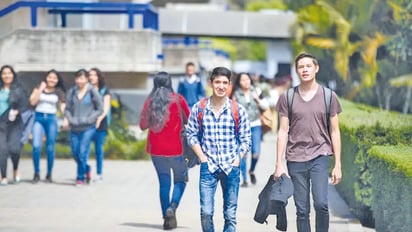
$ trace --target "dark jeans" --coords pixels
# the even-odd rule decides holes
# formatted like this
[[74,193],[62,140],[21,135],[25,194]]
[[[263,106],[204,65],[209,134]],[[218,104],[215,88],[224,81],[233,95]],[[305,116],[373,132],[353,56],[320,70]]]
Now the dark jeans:
[[294,186],[294,199],[297,210],[297,226],[298,232],[310,232],[311,230],[309,218],[310,216],[310,190],[312,187],[312,194],[316,216],[316,232],[327,232],[329,227],[328,196],[328,179],[329,157],[321,155],[312,160],[304,162],[292,162],[288,161],[287,164],[288,170]]
[[[152,155],[151,157],[152,161],[157,173],[159,182],[159,190],[160,200],[163,218],[165,218],[167,208],[172,206],[176,208],[179,204],[184,192],[186,185],[185,178],[187,170],[186,165],[182,156],[175,156],[171,157],[165,156],[156,156]],[[172,177],[171,174],[171,170],[173,173],[173,179],[174,183],[173,190],[171,198],[170,199],[171,181]]]
[[223,194],[223,212],[225,222],[223,232],[232,232],[236,231],[236,215],[238,198],[240,177],[240,171],[239,167],[233,167],[232,171],[227,175],[222,171],[219,170],[213,173],[209,173],[207,161],[200,164],[200,175],[199,186],[201,210],[201,223],[203,232],[215,232],[213,220],[214,210],[214,199],[218,181],[220,181]]
[[3,115],[0,119],[0,167],[2,179],[7,177],[7,160],[10,155],[12,162],[14,171],[17,171],[20,157],[20,152],[22,147],[22,143],[20,141],[22,133],[24,126],[22,121],[19,115],[14,122],[7,121],[7,116]]

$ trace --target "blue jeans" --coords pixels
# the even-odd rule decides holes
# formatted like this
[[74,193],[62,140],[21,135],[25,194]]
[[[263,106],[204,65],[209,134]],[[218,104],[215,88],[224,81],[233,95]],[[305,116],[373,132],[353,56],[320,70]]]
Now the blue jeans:
[[[254,173],[256,165],[259,158],[261,149],[262,133],[262,127],[260,126],[253,126],[255,127],[251,127],[251,156],[251,163],[249,171]],[[244,155],[244,156],[241,161],[241,166],[240,164],[242,178],[245,183],[247,180],[247,155]]]
[[[185,179],[187,169],[186,165],[182,156],[175,156],[171,157],[165,156],[158,156],[152,155],[151,158],[157,174],[159,182],[159,193],[163,219],[166,215],[166,211],[168,207],[173,207],[175,210],[179,204],[184,192],[186,186]],[[171,198],[170,199],[171,183],[171,170],[173,173],[173,179],[174,183],[173,190]]]
[[104,156],[104,144],[107,133],[107,131],[105,130],[96,130],[92,138],[92,142],[94,142],[95,149],[96,165],[96,172],[98,175],[102,175],[103,164]]
[[223,211],[225,222],[223,232],[232,232],[236,231],[236,214],[238,198],[240,177],[240,171],[239,167],[233,167],[232,171],[227,175],[222,171],[219,170],[214,173],[209,173],[207,161],[200,164],[200,171],[199,190],[200,194],[201,216],[201,223],[203,232],[215,232],[213,220],[214,210],[214,199],[218,181],[220,181],[223,194],[223,200],[224,204]]
[[90,145],[92,137],[95,131],[95,127],[91,127],[81,132],[77,132],[71,131],[70,133],[70,137],[71,149],[73,157],[77,163],[77,180],[83,181],[85,180],[85,176],[87,169],[87,162],[89,157]]
[[327,232],[329,227],[328,196],[328,180],[329,158],[330,157],[321,155],[314,159],[304,162],[292,162],[288,161],[287,164],[288,170],[294,186],[294,199],[297,210],[297,226],[298,232],[310,232],[311,230],[309,217],[310,211],[310,190],[312,184],[312,194],[316,216],[316,232]]
[[50,114],[40,113],[36,112],[33,126],[32,131],[32,151],[34,170],[35,175],[40,173],[40,161],[42,150],[43,140],[43,136],[46,135],[46,143],[47,165],[47,175],[51,175],[53,167],[55,155],[55,147],[58,131],[58,126],[56,114]]

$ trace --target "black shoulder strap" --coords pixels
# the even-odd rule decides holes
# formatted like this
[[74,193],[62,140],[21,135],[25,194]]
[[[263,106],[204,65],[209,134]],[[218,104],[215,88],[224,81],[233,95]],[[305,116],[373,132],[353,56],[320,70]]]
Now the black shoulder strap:
[[289,127],[291,124],[292,110],[292,106],[295,92],[297,91],[297,87],[293,87],[293,88],[288,89],[287,94],[288,113]]
[[324,98],[326,110],[326,121],[327,129],[330,137],[330,111],[332,96],[332,90],[328,88],[324,87],[323,88]]
[[[332,98],[332,90],[323,86],[322,87],[323,89],[324,99],[326,110],[326,121],[327,129],[330,137],[330,110]],[[295,92],[297,91],[297,87],[292,88],[288,89],[287,94],[288,111],[289,125],[289,127],[291,123],[292,111],[292,106]]]

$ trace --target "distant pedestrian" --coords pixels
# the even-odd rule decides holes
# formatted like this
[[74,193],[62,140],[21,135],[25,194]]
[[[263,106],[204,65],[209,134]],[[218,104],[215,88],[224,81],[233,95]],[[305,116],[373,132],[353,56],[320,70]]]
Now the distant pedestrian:
[[[232,99],[236,100],[240,104],[246,109],[250,123],[252,139],[251,142],[251,162],[250,166],[249,171],[250,180],[252,184],[256,184],[256,178],[255,171],[256,165],[259,159],[261,149],[262,133],[262,125],[260,117],[260,112],[269,108],[268,101],[263,96],[262,91],[258,88],[256,88],[250,74],[242,72],[238,74],[237,78],[235,80],[233,87]],[[241,187],[248,187],[247,176],[247,155],[245,155],[241,161],[241,174],[243,178],[243,182]]]
[[90,170],[87,166],[87,162],[89,157],[90,145],[92,137],[96,130],[96,124],[98,117],[102,114],[103,110],[102,101],[99,93],[92,85],[88,83],[87,70],[81,69],[75,73],[75,86],[70,89],[67,93],[67,100],[66,102],[64,128],[70,126],[70,141],[72,154],[77,164],[77,169],[76,186],[81,186],[90,181]]
[[52,69],[46,73],[44,78],[37,87],[34,88],[30,97],[30,103],[34,108],[35,112],[34,117],[34,122],[32,130],[32,152],[34,171],[33,183],[38,183],[40,180],[40,161],[44,135],[46,138],[47,169],[45,180],[49,183],[52,183],[52,172],[55,155],[55,146],[58,133],[58,124],[57,113],[59,110],[64,114],[65,106],[65,90],[63,80],[60,75],[56,70]]
[[[236,217],[240,177],[240,161],[249,150],[251,142],[251,133],[248,117],[245,108],[227,97],[227,92],[230,85],[231,71],[223,67],[217,67],[213,69],[210,78],[211,86],[213,90],[213,95],[207,101],[205,108],[200,111],[199,103],[195,104],[192,109],[189,119],[187,129],[187,138],[189,143],[200,160],[200,178],[199,183],[201,218],[201,224],[203,232],[211,232],[215,231],[213,223],[215,195],[218,182],[220,181],[223,194],[223,200],[224,218],[225,222],[223,231],[227,232],[232,231],[236,231]],[[238,107],[233,116],[232,107]],[[203,115],[201,121],[198,120],[200,113]]]
[[[293,196],[297,210],[297,226],[298,232],[305,232],[310,231],[310,191],[312,194],[316,216],[316,232],[327,232],[329,227],[328,193],[329,159],[331,155],[335,156],[335,164],[331,174],[333,184],[338,184],[341,180],[342,176],[341,169],[341,142],[338,117],[338,114],[342,111],[336,94],[332,92],[330,108],[330,118],[327,117],[326,102],[324,96],[326,89],[319,85],[316,80],[316,76],[319,69],[319,63],[313,55],[306,53],[301,53],[295,60],[295,68],[301,82],[299,86],[295,87],[293,97],[288,105],[287,91],[281,95],[276,107],[280,117],[280,125],[277,137],[277,154],[274,178],[277,179],[282,175],[290,175],[294,186],[294,192]],[[288,172],[284,168],[282,162],[285,152]],[[330,124],[330,130],[328,127],[328,121]],[[291,109],[288,108],[291,103]]]
[[105,78],[103,72],[97,68],[93,68],[88,71],[88,76],[90,84],[98,91],[103,101],[102,103],[103,107],[103,113],[97,118],[96,125],[96,131],[92,137],[92,141],[94,144],[95,149],[96,167],[96,177],[94,178],[94,182],[98,183],[103,181],[103,171],[104,149],[104,144],[105,140],[111,120],[111,95],[108,88],[105,84]]
[[21,141],[22,133],[24,129],[24,125],[21,114],[29,108],[27,93],[17,79],[16,73],[12,66],[8,65],[3,65],[0,70],[1,75],[0,84],[0,162],[1,178],[0,185],[8,185],[7,172],[8,157],[11,158],[13,166],[13,183],[20,183],[20,178],[18,170],[21,149],[23,144]]
[[205,97],[205,90],[202,83],[200,78],[196,75],[195,71],[195,64],[192,62],[188,62],[186,65],[186,74],[183,79],[179,81],[178,88],[178,93],[182,95],[188,103],[190,109],[196,102],[197,102],[204,97]]
[[[186,186],[185,179],[187,172],[187,167],[182,155],[183,151],[182,148],[181,133],[184,121],[182,117],[187,119],[189,115],[189,109],[186,102],[183,97],[179,94],[174,93],[170,75],[165,72],[158,72],[154,78],[154,86],[144,104],[139,125],[142,130],[149,129],[146,150],[151,156],[152,161],[157,173],[159,182],[159,191],[162,213],[164,220],[163,227],[166,231],[177,227],[176,212],[183,194]],[[171,184],[172,178],[174,183],[172,188]],[[173,179],[171,173],[173,171]]]

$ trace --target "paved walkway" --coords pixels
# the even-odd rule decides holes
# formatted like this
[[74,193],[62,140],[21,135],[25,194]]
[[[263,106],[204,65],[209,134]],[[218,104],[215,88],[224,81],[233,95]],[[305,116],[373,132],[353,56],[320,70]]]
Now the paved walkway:
[[[28,232],[85,231],[89,232],[100,231],[115,232],[139,231],[146,232],[162,230],[162,221],[158,196],[158,184],[154,169],[150,161],[105,161],[105,178],[103,183],[80,187],[74,187],[75,163],[71,160],[56,160],[53,176],[55,183],[49,184],[41,182],[36,185],[31,184],[32,172],[32,165],[31,160],[22,160],[20,168],[22,180],[21,184],[0,187],[0,232]],[[275,136],[268,135],[262,145],[262,157],[258,164],[256,173],[258,182],[256,186],[241,188],[239,197],[238,220],[238,232],[262,232],[275,231],[276,216],[270,216],[268,225],[254,222],[253,217],[258,200],[257,197],[274,167]],[[198,178],[199,166],[190,170],[190,179],[180,206],[177,212],[178,226],[174,231],[201,231],[200,226],[198,187]],[[330,206],[331,210],[330,227],[330,232],[364,232],[373,230],[362,228],[358,221],[349,211],[345,203],[331,185],[330,190]],[[216,231],[222,231],[223,226],[221,193],[218,187],[215,210],[215,217]],[[296,231],[295,218],[295,207],[291,198],[287,207],[288,217],[288,231]],[[46,168],[44,158],[41,164],[42,171]],[[43,173],[40,178],[45,178]],[[93,159],[91,163],[95,167]]]

